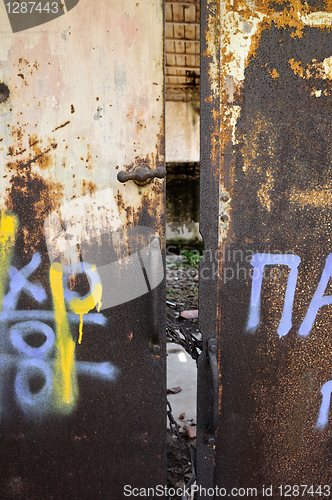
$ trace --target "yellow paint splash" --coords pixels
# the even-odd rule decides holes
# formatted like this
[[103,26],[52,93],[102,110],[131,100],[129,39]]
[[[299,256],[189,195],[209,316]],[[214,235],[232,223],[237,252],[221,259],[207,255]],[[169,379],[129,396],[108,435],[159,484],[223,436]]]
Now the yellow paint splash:
[[52,293],[56,330],[56,352],[54,374],[54,390],[55,400],[60,409],[66,412],[71,410],[78,395],[77,381],[75,363],[75,343],[71,334],[65,303],[62,279],[63,272],[61,264],[57,263],[53,263],[50,269],[50,281]]
[[18,219],[15,215],[11,213],[6,211],[2,211],[0,217],[1,217],[0,222],[0,312],[1,310],[7,282],[9,269],[12,258],[12,254],[14,249],[16,236],[18,225]]
[[81,299],[76,297],[72,299],[69,303],[69,308],[76,314],[80,315],[79,337],[78,342],[80,345],[82,341],[83,331],[83,315],[87,313],[96,307],[99,313],[102,303],[101,304],[102,292],[102,287],[101,283],[97,283],[94,287],[92,291],[89,296],[84,299]]

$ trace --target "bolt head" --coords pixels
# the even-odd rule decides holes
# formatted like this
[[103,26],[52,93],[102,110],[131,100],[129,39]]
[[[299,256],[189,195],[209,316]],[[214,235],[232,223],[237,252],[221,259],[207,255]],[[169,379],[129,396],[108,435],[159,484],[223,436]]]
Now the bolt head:
[[226,222],[230,219],[229,218],[227,214],[222,214],[221,217],[221,221],[225,223]]
[[214,445],[215,443],[215,439],[213,437],[209,437],[207,440],[207,444],[210,445]]
[[154,239],[151,243],[151,245],[153,248],[157,248],[159,247],[159,243],[158,239]]
[[214,344],[209,347],[209,351],[212,353],[216,353],[217,351],[217,346]]
[[159,345],[154,345],[152,349],[155,354],[156,352],[156,354],[160,352],[161,350],[161,346]]

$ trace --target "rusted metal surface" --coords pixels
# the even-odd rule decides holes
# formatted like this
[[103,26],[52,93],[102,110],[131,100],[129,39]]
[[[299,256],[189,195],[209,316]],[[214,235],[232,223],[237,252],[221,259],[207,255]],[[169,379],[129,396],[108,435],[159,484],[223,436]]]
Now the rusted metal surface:
[[[203,56],[201,60],[201,145],[200,180],[201,184],[200,199],[200,232],[204,241],[204,247],[212,249],[212,255],[216,255],[218,248],[218,234],[219,220],[218,213],[219,199],[220,155],[219,146],[220,114],[215,111],[219,109],[219,86],[215,85],[213,77],[219,66],[219,45],[218,4],[214,2],[203,2],[201,6],[201,49]],[[210,427],[212,418],[211,410],[213,396],[210,389],[212,387],[211,372],[209,367],[208,344],[209,338],[214,337],[217,329],[216,300],[218,291],[216,279],[211,279],[216,262],[207,262],[204,267],[200,266],[199,307],[200,314],[199,323],[203,341],[203,350],[198,362],[197,397],[197,483],[204,488],[213,487],[213,461],[214,453],[213,444],[207,444],[207,432]],[[207,279],[202,279],[203,274]],[[209,33],[209,37],[204,34]]]
[[[202,226],[206,255],[201,267],[201,306],[205,345],[216,330],[219,353],[219,423],[213,448],[205,441],[211,417],[204,409],[200,411],[198,446],[198,475],[200,484],[226,489],[230,495],[232,488],[256,488],[258,498],[264,498],[263,485],[272,486],[273,498],[287,494],[296,495],[295,489],[285,490],[284,485],[313,485],[313,490],[303,493],[309,498],[312,491],[328,496],[331,482],[331,445],[329,415],[331,388],[330,251],[331,154],[330,149],[331,122],[330,109],[331,100],[332,10],[331,2],[266,2],[222,1],[219,5],[207,2],[203,32],[205,68],[201,70],[202,100]],[[207,357],[204,353],[200,368],[203,380],[199,389],[199,406],[207,401],[207,387],[211,387]],[[214,27],[221,21],[220,50],[216,40]]]
[[67,13],[37,28],[13,33],[1,3],[0,43],[0,152],[2,163],[0,238],[1,306],[1,344],[0,417],[1,423],[0,484],[1,498],[49,499],[54,498],[123,498],[125,485],[148,488],[166,482],[166,424],[164,286],[160,246],[164,247],[164,178],[153,178],[145,185],[117,181],[119,171],[130,171],[142,164],[159,175],[164,168],[163,13],[161,1],[146,5],[132,0],[114,2],[81,0],[67,3]]

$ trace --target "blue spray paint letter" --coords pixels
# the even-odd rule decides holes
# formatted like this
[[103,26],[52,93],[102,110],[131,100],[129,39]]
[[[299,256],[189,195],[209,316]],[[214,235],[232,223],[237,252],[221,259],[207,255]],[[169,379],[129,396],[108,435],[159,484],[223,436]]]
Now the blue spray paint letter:
[[326,426],[328,422],[329,414],[330,403],[332,390],[332,380],[330,380],[323,385],[321,389],[322,399],[319,415],[316,423],[315,428],[323,430]]
[[300,257],[292,254],[271,254],[257,253],[252,257],[251,264],[254,268],[252,283],[251,300],[249,316],[247,327],[247,331],[257,330],[260,323],[260,312],[261,292],[264,267],[267,265],[287,265],[290,269],[290,273],[288,279],[282,316],[277,332],[280,338],[288,333],[292,325],[292,311],[298,272],[298,267],[301,261]]
[[327,305],[332,304],[332,295],[323,296],[330,278],[332,275],[332,253],[327,258],[326,262],[319,284],[313,297],[304,320],[301,325],[299,329],[299,336],[308,336],[312,327],[319,309],[323,306]]

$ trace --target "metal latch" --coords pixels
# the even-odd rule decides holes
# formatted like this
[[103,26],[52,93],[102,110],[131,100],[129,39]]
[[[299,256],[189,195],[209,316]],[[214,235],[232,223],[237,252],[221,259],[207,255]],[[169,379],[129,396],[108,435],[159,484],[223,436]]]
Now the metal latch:
[[219,413],[218,398],[219,394],[218,389],[218,380],[219,376],[218,372],[217,351],[217,342],[216,338],[210,338],[207,343],[208,360],[210,365],[211,375],[211,422],[206,434],[206,443],[209,445],[215,445],[215,435],[218,424],[218,417]]
[[153,169],[147,166],[141,166],[141,165],[128,172],[126,171],[121,171],[117,174],[117,178],[119,182],[124,183],[130,180],[134,180],[135,184],[142,185],[148,184],[153,178],[164,178],[166,175],[166,170],[164,167],[160,167]]

